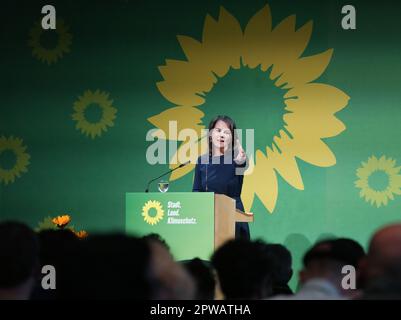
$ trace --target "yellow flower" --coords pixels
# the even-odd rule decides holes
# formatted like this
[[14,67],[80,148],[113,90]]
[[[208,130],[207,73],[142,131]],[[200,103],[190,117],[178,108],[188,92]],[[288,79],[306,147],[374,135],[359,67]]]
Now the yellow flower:
[[22,173],[27,172],[27,168],[30,163],[30,155],[26,153],[27,147],[23,145],[23,140],[19,138],[15,138],[12,136],[7,138],[3,136],[0,139],[0,155],[6,151],[10,151],[14,154],[16,159],[13,168],[4,168],[0,166],[0,181],[7,185],[9,182],[14,182],[16,177],[20,177]]
[[[164,215],[164,211],[160,202],[159,201],[155,201],[149,200],[150,201],[146,202],[142,209],[142,216],[144,217],[144,221],[149,224],[154,225],[158,223],[163,217]],[[149,214],[150,209],[155,209],[157,213],[153,216]]]
[[[274,137],[272,141],[266,141],[266,148],[257,149],[255,155],[250,155],[253,172],[247,171],[243,187],[242,198],[246,210],[250,211],[256,194],[270,213],[274,210],[278,195],[277,173],[294,188],[304,190],[303,182],[296,158],[321,168],[335,165],[337,158],[322,139],[336,136],[345,130],[345,126],[334,114],[346,107],[349,97],[339,89],[327,84],[312,82],[323,74],[331,59],[333,49],[311,56],[301,56],[308,45],[312,30],[312,22],[307,23],[296,31],[294,15],[288,17],[273,28],[270,7],[266,5],[252,17],[243,32],[237,19],[222,7],[217,21],[207,14],[201,42],[186,36],[178,36],[178,40],[188,60],[166,60],[166,65],[158,67],[164,80],[156,84],[162,95],[176,106],[148,119],[158,129],[156,136],[163,130],[168,140],[177,139],[169,131],[168,121],[177,121],[178,129],[189,128],[196,130],[200,134],[205,125],[202,120],[204,113],[201,107],[207,100],[207,93],[211,92],[216,84],[232,70],[242,68],[257,69],[269,76],[276,88],[287,89],[283,97],[283,126]],[[190,172],[194,167],[195,159],[188,158],[191,164],[173,172],[170,179],[175,180]],[[183,159],[182,153],[188,151],[188,141],[183,141],[173,159]],[[205,152],[207,140],[203,137],[193,146]],[[209,110],[208,114],[219,114],[219,110]],[[260,110],[248,110],[248,113],[258,113]],[[175,167],[177,162],[170,162],[170,168]],[[247,113],[243,113],[243,118],[247,117]],[[260,104],[259,108],[266,107]]]
[[[108,127],[114,126],[114,122],[113,122],[116,117],[117,110],[112,106],[113,100],[108,100],[110,94],[106,92],[100,92],[98,89],[94,92],[87,90],[74,104],[74,111],[72,117],[76,122],[76,129],[79,130],[86,135],[91,137],[93,140],[96,136],[100,137],[103,131],[107,131]],[[96,122],[91,122],[86,118],[85,112],[89,106],[94,104],[101,110],[102,114],[101,119]]]
[[[70,48],[72,41],[72,35],[68,31],[69,27],[65,25],[64,21],[58,18],[56,28],[55,30],[43,30],[39,22],[35,23],[34,27],[30,30],[29,37],[28,45],[32,48],[32,54],[41,61],[45,62],[49,65],[58,61],[66,53],[70,52]],[[56,32],[58,37],[57,45],[53,48],[48,49],[42,46],[41,42],[41,38],[44,32]]]
[[[356,172],[357,176],[359,179],[355,181],[355,186],[360,189],[360,197],[365,199],[366,202],[370,202],[370,204],[379,207],[382,205],[387,205],[389,200],[394,200],[394,194],[401,195],[401,176],[399,173],[401,167],[395,167],[396,160],[383,156],[379,159],[372,155],[367,162],[362,162],[362,167],[358,168]],[[387,186],[381,188],[377,190],[369,184],[369,179],[376,171],[386,175],[388,181]]]
[[68,215],[63,215],[52,219],[52,222],[60,228],[64,228],[71,220],[70,216]]
[[75,234],[78,238],[83,239],[87,237],[88,235],[88,233],[86,231],[82,230],[81,231],[75,232]]

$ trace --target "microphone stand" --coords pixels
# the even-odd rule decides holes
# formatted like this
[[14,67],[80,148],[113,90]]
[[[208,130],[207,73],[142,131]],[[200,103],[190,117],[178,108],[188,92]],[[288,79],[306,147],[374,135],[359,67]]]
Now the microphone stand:
[[145,193],[147,193],[149,192],[149,188],[152,182],[153,182],[174,171],[185,166],[190,163],[190,161],[186,161],[188,162],[183,163],[176,167],[172,169],[153,179],[148,182],[147,187],[145,191]]

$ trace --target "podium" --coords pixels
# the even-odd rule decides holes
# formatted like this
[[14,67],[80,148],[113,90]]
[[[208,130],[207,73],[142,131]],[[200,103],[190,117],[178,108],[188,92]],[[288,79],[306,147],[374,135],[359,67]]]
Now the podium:
[[197,257],[203,260],[209,260],[215,249],[228,240],[235,237],[235,222],[253,222],[253,215],[242,212],[235,208],[235,200],[225,195],[206,192],[170,193],[126,193],[126,233],[138,236],[154,233],[158,234],[165,239],[176,260],[187,260]]

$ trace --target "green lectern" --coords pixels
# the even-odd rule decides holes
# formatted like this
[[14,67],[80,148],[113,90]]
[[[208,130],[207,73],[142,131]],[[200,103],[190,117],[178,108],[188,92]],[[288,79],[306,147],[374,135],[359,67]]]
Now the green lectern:
[[229,239],[235,237],[235,222],[253,222],[253,215],[244,213],[235,209],[235,201],[227,196],[211,193],[165,193],[126,193],[126,233],[140,236],[152,233],[157,233],[166,240],[176,260],[186,260],[198,257],[204,260],[209,260],[211,255],[216,248]]

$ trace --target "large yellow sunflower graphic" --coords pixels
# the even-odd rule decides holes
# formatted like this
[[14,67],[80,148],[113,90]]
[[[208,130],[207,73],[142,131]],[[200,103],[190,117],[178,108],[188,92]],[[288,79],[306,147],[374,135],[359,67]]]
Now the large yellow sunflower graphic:
[[23,145],[23,140],[19,138],[15,138],[12,136],[8,138],[2,136],[0,139],[0,157],[7,152],[12,153],[14,160],[12,165],[5,167],[0,164],[0,182],[6,184],[14,182],[16,177],[20,177],[22,173],[27,172],[27,168],[29,164],[30,155],[26,151],[27,147]]
[[[277,131],[272,138],[263,137],[263,126],[257,134],[262,135],[263,145],[256,148],[255,155],[250,155],[251,168],[244,180],[242,198],[246,210],[250,210],[256,195],[271,214],[275,207],[278,196],[278,174],[293,187],[303,191],[304,185],[298,165],[297,158],[315,166],[324,167],[333,166],[336,162],[335,156],[323,139],[336,136],[345,130],[345,126],[334,114],[345,107],[350,99],[344,92],[328,84],[312,82],[323,74],[331,59],[333,50],[331,49],[315,55],[301,56],[309,43],[312,31],[312,22],[308,22],[297,30],[294,15],[288,17],[273,28],[270,8],[267,4],[251,18],[243,31],[237,19],[222,7],[217,21],[207,14],[201,41],[185,36],[177,36],[187,60],[166,60],[166,64],[158,68],[164,80],[156,83],[160,93],[175,106],[147,119],[157,128],[155,135],[165,132],[167,139],[175,140],[175,134],[169,132],[169,121],[177,121],[177,130],[188,128],[194,129],[200,134],[205,125],[202,118],[207,114],[220,114],[219,108],[208,110],[208,98],[213,95],[215,88],[234,72],[239,72],[245,68],[263,73],[263,77],[269,80],[275,90],[281,90],[280,101],[275,107],[281,107],[283,115],[279,117],[283,124]],[[266,121],[264,128],[268,126],[269,116],[259,116],[261,112],[268,107],[264,104],[258,104],[252,108],[247,106],[241,114],[241,121],[251,116],[258,121]],[[191,164],[173,172],[170,179],[175,180],[190,172],[194,167],[196,159],[191,159]],[[181,153],[188,153],[188,144],[192,141],[183,141],[177,151],[178,159],[186,158]],[[206,146],[206,138],[202,138],[193,146],[202,152]],[[241,91],[240,84],[237,90],[226,91],[226,97]],[[224,95],[218,106],[226,104]],[[170,167],[175,167],[176,163],[171,163]]]
[[[41,26],[40,22],[35,23],[34,27],[30,30],[28,44],[32,49],[32,53],[35,57],[41,61],[46,63],[49,65],[55,63],[67,53],[70,52],[70,49],[72,41],[72,36],[69,32],[69,28],[62,19],[57,20],[56,30],[43,30]],[[42,40],[45,33],[48,34],[53,33],[57,33],[57,44],[53,45],[53,47],[49,48],[43,45]]]
[[[158,201],[154,201],[150,200],[145,203],[145,204],[142,209],[142,215],[144,219],[145,222],[151,225],[154,225],[158,223],[164,216],[164,211],[160,202]],[[152,215],[148,212],[153,209],[156,211],[156,215]]]
[[[366,202],[370,202],[370,204],[379,207],[382,205],[386,206],[389,200],[393,200],[395,195],[401,195],[401,176],[399,173],[401,167],[395,167],[396,161],[393,159],[383,156],[379,159],[374,156],[370,156],[367,162],[362,162],[362,166],[356,170],[356,174],[358,178],[355,182],[355,186],[360,189],[360,197],[365,199]],[[375,177],[374,175],[379,175]]]
[[[116,117],[117,109],[112,106],[114,100],[109,100],[109,93],[97,90],[94,92],[88,90],[74,103],[72,119],[76,121],[76,129],[89,136],[93,139],[98,136],[100,137],[103,132],[107,131],[108,127],[114,126],[114,120]],[[95,120],[91,120],[87,114],[88,109],[94,107],[101,114]]]

